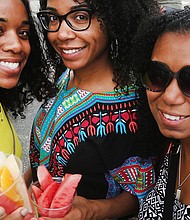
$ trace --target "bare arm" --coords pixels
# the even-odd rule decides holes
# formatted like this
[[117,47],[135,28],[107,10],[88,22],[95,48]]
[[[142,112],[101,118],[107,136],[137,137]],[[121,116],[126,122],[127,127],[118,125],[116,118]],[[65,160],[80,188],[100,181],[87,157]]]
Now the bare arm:
[[111,219],[128,215],[134,214],[138,212],[139,205],[137,197],[134,196],[127,192],[123,191],[120,195],[116,197],[111,199],[97,200],[93,200],[94,204],[92,207],[94,207],[94,212],[92,220],[93,219]]
[[[77,196],[75,201],[70,212],[63,218],[56,218],[56,220],[102,220],[111,219],[128,215],[137,213],[138,209],[138,199],[134,196],[129,193],[125,192],[123,192],[118,196],[116,197],[111,199],[93,200],[88,200],[82,197],[78,196]],[[48,220],[52,219],[54,218],[42,218]]]

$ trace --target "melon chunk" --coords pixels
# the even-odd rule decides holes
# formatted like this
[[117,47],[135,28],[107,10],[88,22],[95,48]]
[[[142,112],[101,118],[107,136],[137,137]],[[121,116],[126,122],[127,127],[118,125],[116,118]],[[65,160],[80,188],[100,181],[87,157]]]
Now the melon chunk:
[[0,198],[0,206],[1,206],[6,210],[4,211],[8,214],[12,214],[11,213],[18,208],[20,207],[7,196],[5,195],[1,195]]
[[[53,179],[53,178],[48,171],[44,165],[38,166],[37,175],[39,183],[39,184],[32,187],[33,196],[35,197],[36,204],[40,215],[46,217],[64,217],[64,216],[71,208],[78,184],[82,176],[83,175],[77,174],[65,174],[65,177],[61,178],[61,179],[60,183]],[[37,190],[37,186],[39,187]],[[54,210],[52,209],[56,209],[56,211]]]
[[33,185],[31,186],[32,192],[33,194],[36,201],[37,201],[39,197],[40,197],[42,192],[43,192],[40,188],[35,185]]
[[[56,210],[57,214],[56,215],[59,213],[60,216],[64,216],[66,214],[70,211],[72,202],[73,202],[74,196],[76,192],[76,189],[81,178],[81,175],[79,174],[66,174],[58,189],[55,194],[51,203],[49,214],[49,217],[56,217],[54,211],[51,211],[51,209],[58,209]],[[59,210],[60,207],[66,207],[63,209]]]
[[51,204],[53,198],[60,184],[57,182],[55,181],[53,182],[47,187],[45,191],[40,194],[42,195],[38,198],[37,202],[39,207],[38,212],[43,216],[45,215],[46,216],[48,211],[47,208],[49,208]]
[[44,191],[53,181],[52,177],[46,168],[45,165],[40,165],[37,170],[37,174],[38,180],[40,184],[42,190]]
[[74,194],[75,194],[76,190],[76,189],[81,178],[81,176],[80,174],[76,174],[68,175],[66,174],[64,179],[61,183],[58,189],[55,194],[51,203],[51,207],[49,208],[57,208],[65,206],[67,206],[72,203]]

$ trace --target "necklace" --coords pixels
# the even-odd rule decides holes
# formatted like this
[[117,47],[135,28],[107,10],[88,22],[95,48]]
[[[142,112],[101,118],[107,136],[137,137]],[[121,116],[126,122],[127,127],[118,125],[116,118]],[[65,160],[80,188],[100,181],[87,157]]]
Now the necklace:
[[180,154],[179,163],[178,178],[178,185],[176,193],[176,199],[179,200],[180,200],[181,194],[181,187],[186,181],[189,177],[190,175],[190,171],[188,174],[182,182],[181,181],[180,177],[181,173],[181,156],[182,158],[181,152],[181,148],[180,150]]

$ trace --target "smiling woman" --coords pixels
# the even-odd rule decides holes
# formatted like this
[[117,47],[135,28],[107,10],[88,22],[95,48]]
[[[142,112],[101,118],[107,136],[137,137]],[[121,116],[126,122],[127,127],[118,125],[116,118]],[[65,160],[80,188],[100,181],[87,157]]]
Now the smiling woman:
[[[147,196],[140,208],[139,219],[145,220],[148,219],[163,219],[184,220],[190,218],[190,187],[189,189],[190,180],[190,124],[190,63],[189,59],[190,55],[190,7],[186,9],[156,17],[143,23],[135,40],[136,49],[135,58],[137,69],[136,74],[142,82],[143,87],[139,84],[140,91],[142,98],[140,101],[141,129],[143,142],[148,152],[154,152],[158,150],[163,153],[163,159],[159,178],[154,188]],[[154,148],[157,143],[158,149]]]
[[[154,184],[155,178],[151,159],[141,164],[142,159],[138,139],[138,122],[136,116],[138,99],[138,95],[131,76],[131,58],[132,40],[141,19],[152,14],[159,13],[159,8],[156,2],[151,0],[124,0],[120,1],[110,0],[88,0],[40,0],[41,6],[38,17],[43,29],[45,47],[48,56],[55,68],[59,91],[54,98],[47,101],[39,110],[34,120],[31,137],[30,152],[30,158],[34,182],[36,178],[37,166],[45,164],[52,176],[63,176],[67,173],[80,173],[82,177],[77,189],[77,196],[71,210],[65,218],[72,219],[110,219],[123,217],[127,219],[126,215],[135,214],[138,208],[138,204]],[[131,181],[129,172],[136,174],[140,172],[143,175],[135,175]],[[148,176],[148,180],[140,178]]]
[[[0,21],[0,45],[1,49],[0,56],[0,87],[2,88],[9,89],[15,87],[17,84],[21,73],[26,63],[30,53],[31,47],[30,49],[30,44],[28,39],[30,26],[29,23],[27,13],[21,13],[22,17],[15,17],[12,13],[12,6],[8,3],[4,3],[1,0],[0,5],[0,10],[2,11]],[[22,4],[18,4],[18,10],[22,10]]]
[[[40,101],[45,100],[53,95],[53,91],[54,89],[52,84],[48,78],[48,74],[49,66],[45,66],[44,58],[38,36],[33,19],[30,12],[29,4],[27,0],[0,0],[0,151],[10,154],[12,153],[20,157],[22,156],[22,148],[14,128],[9,118],[8,112],[11,112],[14,117],[20,115],[24,117],[23,112],[26,106],[36,98]],[[18,211],[12,215],[8,216],[2,219],[23,219],[19,209]],[[22,212],[26,214],[28,212]],[[1,211],[0,215],[3,214]]]
[[[0,1],[0,11],[2,11],[0,18],[0,87],[1,119],[0,126],[1,130],[0,137],[0,149],[8,153],[14,152],[19,156],[21,156],[21,147],[19,143],[13,127],[5,114],[4,110],[11,110],[14,115],[21,114],[25,106],[33,100],[33,96],[35,96],[40,100],[46,97],[42,91],[48,91],[48,85],[50,85],[46,76],[46,72],[43,66],[43,54],[41,53],[39,41],[31,15],[29,13],[29,6],[27,1],[23,1],[17,0],[18,4],[15,5],[15,1],[9,0],[8,2]],[[10,132],[6,131],[11,135],[4,135],[4,127],[7,122],[10,126]],[[15,8],[18,9],[20,16],[15,13]],[[44,86],[39,82],[44,82]],[[32,70],[30,67],[32,64]]]

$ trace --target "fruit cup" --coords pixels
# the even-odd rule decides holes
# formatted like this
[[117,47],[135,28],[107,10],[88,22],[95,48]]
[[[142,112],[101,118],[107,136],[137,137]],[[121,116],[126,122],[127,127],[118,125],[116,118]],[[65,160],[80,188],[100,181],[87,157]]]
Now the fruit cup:
[[10,214],[11,213],[19,207],[24,207],[28,209],[29,213],[28,217],[24,218],[29,220],[29,215],[31,218],[33,211],[33,210],[31,202],[25,182],[22,176],[22,163],[20,159],[12,154],[11,155],[7,155],[2,152],[0,152],[0,206],[4,207],[6,214]]
[[[53,205],[51,205],[54,196],[59,187],[61,182],[62,182],[62,178],[58,177],[55,178],[52,178],[53,181],[56,181],[54,182],[52,182],[43,192],[41,191],[39,182],[37,180],[32,186],[33,190],[32,195],[32,199],[36,212],[36,217],[41,217],[39,216],[48,217],[52,217],[56,218],[63,217],[69,212],[72,206],[72,203],[69,204],[64,206],[63,204],[59,204],[62,206],[60,207],[53,208]],[[37,200],[36,197],[36,192],[39,196],[39,198]],[[58,204],[57,204],[58,206],[60,205]]]
[[36,212],[36,217],[52,217],[57,218],[64,217],[70,210],[72,206],[76,193],[76,188],[81,178],[81,174],[66,174],[63,178],[61,177],[52,177],[44,165],[42,165],[38,167],[37,175],[38,177],[38,181],[36,182],[31,186],[32,198],[35,208]]

